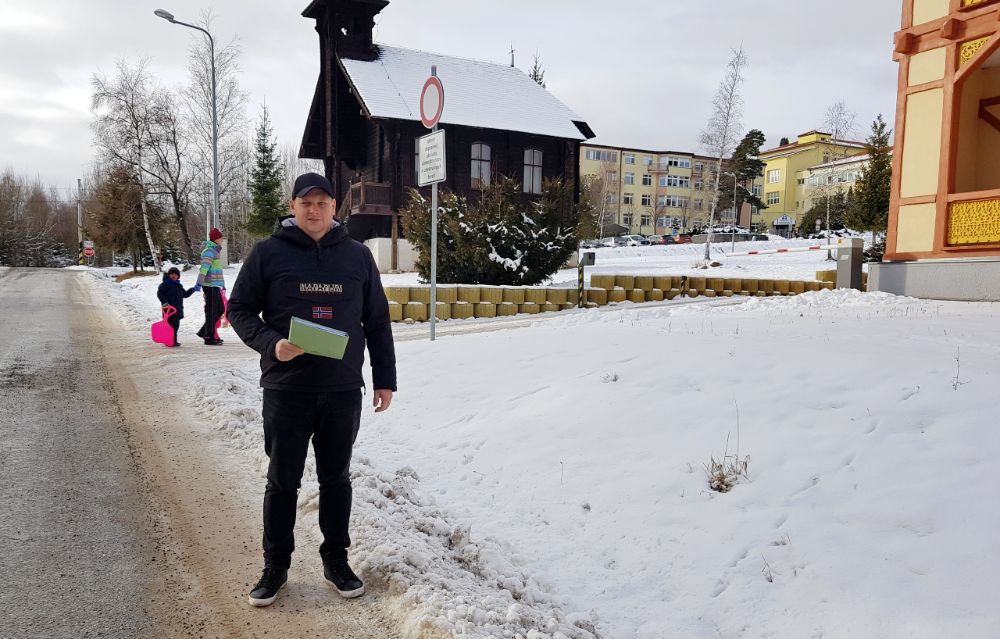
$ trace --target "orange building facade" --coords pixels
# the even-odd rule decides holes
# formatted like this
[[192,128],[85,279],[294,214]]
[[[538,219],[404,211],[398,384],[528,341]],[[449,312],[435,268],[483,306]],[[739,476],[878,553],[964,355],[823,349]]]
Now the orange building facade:
[[872,287],[895,293],[943,299],[1000,299],[1000,0],[903,0],[902,28],[895,36],[894,58],[899,64],[899,74],[892,189],[885,262],[873,269]]

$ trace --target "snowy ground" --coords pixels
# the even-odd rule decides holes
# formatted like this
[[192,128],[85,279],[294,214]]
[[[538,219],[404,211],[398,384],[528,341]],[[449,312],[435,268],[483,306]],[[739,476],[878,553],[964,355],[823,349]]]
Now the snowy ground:
[[[848,291],[822,291],[801,296],[633,305],[522,318],[445,322],[437,343],[425,340],[426,326],[396,326],[400,388],[390,412],[364,415],[355,460],[354,558],[367,578],[382,580],[409,603],[413,631],[431,636],[630,639],[767,637],[882,638],[994,637],[1000,620],[993,583],[1000,569],[994,463],[1000,456],[994,391],[1000,378],[1000,306],[946,303]],[[219,464],[254,462],[263,472],[256,357],[228,330],[223,348],[199,347],[193,335],[202,315],[193,297],[181,329],[185,346],[169,356],[193,371],[213,361],[216,374],[207,385],[184,379],[209,424],[215,422],[240,454]],[[94,281],[137,340],[148,339],[148,324],[158,316],[154,277],[114,283],[108,271],[95,271]],[[594,272],[687,273],[703,246],[601,249]],[[747,277],[809,278],[826,256],[803,253],[725,262]],[[749,472],[729,494],[708,490],[705,464],[737,453]],[[311,463],[299,507],[313,522],[317,489]],[[386,284],[407,284],[412,275],[386,276]]]

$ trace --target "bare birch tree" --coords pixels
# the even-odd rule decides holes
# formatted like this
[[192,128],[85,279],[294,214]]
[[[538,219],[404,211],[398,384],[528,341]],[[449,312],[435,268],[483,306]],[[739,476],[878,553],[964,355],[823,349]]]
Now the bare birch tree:
[[153,113],[153,88],[147,69],[147,60],[141,59],[134,66],[123,60],[117,62],[115,75],[109,78],[102,73],[92,75],[92,108],[95,118],[92,124],[96,144],[103,154],[114,162],[135,168],[141,194],[140,203],[143,226],[147,244],[157,270],[161,269],[162,265],[152,235],[146,201],[142,167],[145,153],[150,142]]
[[190,137],[184,127],[173,95],[165,91],[157,91],[154,97],[151,118],[151,134],[148,158],[148,167],[141,167],[150,177],[150,194],[160,196],[168,200],[181,237],[181,241],[188,263],[196,263],[197,257],[191,238],[189,227],[189,212],[191,193],[195,179],[189,156]]
[[[831,135],[833,144],[830,148],[830,161],[835,161],[846,156],[846,152],[842,152],[841,147],[837,146],[838,141],[856,134],[855,124],[856,120],[856,113],[850,110],[843,99],[828,107],[825,114],[824,126]],[[831,183],[828,178],[824,188],[826,203],[826,227],[828,239],[830,235],[832,190],[840,190],[839,186],[835,181]],[[827,249],[827,260],[833,260],[832,251]],[[827,176],[836,176],[831,166]]]
[[[218,132],[219,196],[221,209],[226,195],[236,190],[245,190],[246,161],[248,157],[246,141],[247,121],[245,110],[247,95],[240,86],[238,76],[240,72],[239,59],[241,52],[238,39],[234,39],[224,46],[215,49],[215,77]],[[181,92],[197,150],[194,155],[200,180],[208,185],[211,192],[213,133],[212,102],[212,56],[209,41],[200,34],[193,34],[188,63],[191,83]],[[213,17],[210,11],[204,11],[198,24],[210,32]]]
[[745,51],[741,48],[732,50],[732,56],[728,64],[726,76],[719,86],[713,102],[713,113],[706,127],[701,133],[700,142],[710,156],[716,159],[711,197],[708,234],[706,239],[704,260],[709,261],[711,248],[711,230],[714,225],[715,215],[719,195],[723,161],[732,154],[741,136],[743,99],[740,91],[748,61]]

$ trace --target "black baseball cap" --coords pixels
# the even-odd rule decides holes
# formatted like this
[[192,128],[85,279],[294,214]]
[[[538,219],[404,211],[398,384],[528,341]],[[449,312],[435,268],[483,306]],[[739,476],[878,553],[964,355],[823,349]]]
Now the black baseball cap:
[[310,172],[300,175],[295,181],[292,193],[294,198],[299,198],[303,197],[313,190],[318,188],[322,190],[332,198],[335,198],[332,185],[326,177],[317,173]]

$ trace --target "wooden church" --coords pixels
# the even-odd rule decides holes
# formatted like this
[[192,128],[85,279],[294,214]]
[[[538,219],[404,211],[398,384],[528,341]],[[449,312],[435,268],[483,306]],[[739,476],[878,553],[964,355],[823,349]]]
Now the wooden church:
[[516,177],[528,197],[540,192],[542,178],[564,178],[579,186],[579,143],[594,136],[587,123],[523,72],[510,66],[383,45],[373,42],[374,18],[389,4],[388,0],[314,0],[301,15],[314,20],[320,43],[320,73],[302,141],[300,157],[322,160],[338,197],[338,219],[346,220],[351,236],[361,241],[374,237],[393,237],[393,268],[396,268],[395,240],[399,231],[398,211],[405,205],[407,189],[417,186],[417,138],[429,133],[420,120],[419,93],[434,66],[445,90],[445,105],[439,126],[446,131],[447,181],[440,186],[470,197],[499,174]]
[[902,28],[895,36],[895,59],[899,64],[899,77],[892,188],[885,261],[872,269],[869,282],[876,290],[939,299],[1000,300],[1000,0],[903,0]]

